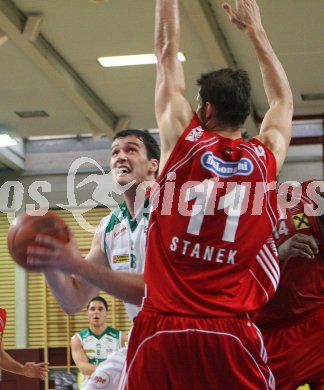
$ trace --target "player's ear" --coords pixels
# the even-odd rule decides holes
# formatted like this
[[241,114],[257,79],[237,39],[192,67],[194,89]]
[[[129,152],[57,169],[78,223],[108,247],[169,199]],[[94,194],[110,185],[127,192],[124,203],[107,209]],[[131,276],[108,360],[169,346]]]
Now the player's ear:
[[205,114],[207,119],[209,119],[213,117],[214,116],[215,108],[215,107],[211,102],[207,101],[205,103]]
[[152,158],[151,160],[150,158],[150,172],[155,174],[158,170],[159,165],[159,161],[156,159]]

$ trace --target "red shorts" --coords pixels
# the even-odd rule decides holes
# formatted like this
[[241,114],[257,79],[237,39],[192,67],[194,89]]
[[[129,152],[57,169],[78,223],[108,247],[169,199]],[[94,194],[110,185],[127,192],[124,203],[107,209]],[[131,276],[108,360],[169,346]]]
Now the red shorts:
[[324,390],[324,311],[304,320],[289,326],[274,327],[261,329],[268,354],[268,363],[275,377],[278,390],[294,390],[298,387],[306,383],[310,385],[311,389]]
[[150,390],[154,389],[165,390],[211,389],[252,390],[275,389],[273,376],[265,362],[266,354],[259,330],[246,318],[199,318],[168,316],[144,308],[136,319],[132,331],[128,348],[127,361],[127,370],[121,387],[128,390]]

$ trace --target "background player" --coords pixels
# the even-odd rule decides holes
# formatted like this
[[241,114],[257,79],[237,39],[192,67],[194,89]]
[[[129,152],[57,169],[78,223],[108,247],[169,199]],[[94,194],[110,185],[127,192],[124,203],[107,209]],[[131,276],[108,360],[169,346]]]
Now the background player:
[[[126,389],[150,388],[153,383],[158,383],[160,389],[206,388],[225,389],[274,389],[274,380],[265,363],[264,349],[260,335],[246,316],[247,312],[264,304],[276,289],[279,277],[275,246],[270,236],[276,220],[276,195],[274,191],[267,192],[262,207],[261,213],[252,214],[252,203],[256,182],[266,188],[268,183],[275,180],[284,160],[290,140],[292,115],[292,96],[286,75],[268,40],[262,25],[258,6],[254,0],[238,0],[236,11],[225,3],[224,7],[231,20],[249,39],[256,53],[270,107],[263,120],[259,136],[246,143],[240,138],[243,124],[249,112],[250,85],[246,71],[226,69],[202,75],[199,80],[198,108],[196,115],[185,97],[185,84],[182,66],[177,56],[180,40],[179,6],[177,0],[157,0],[155,45],[158,62],[155,98],[155,110],[161,137],[161,173],[158,178],[159,191],[151,194],[151,204],[157,204],[150,217],[145,274],[147,293],[143,308],[136,320],[128,343]],[[169,209],[165,209],[165,199],[172,199]]]
[[[289,194],[289,200],[293,206],[285,210],[287,216],[279,219],[274,235],[279,252],[281,276],[278,289],[269,303],[257,311],[252,317],[254,321],[261,329],[268,354],[268,363],[276,379],[278,390],[293,390],[307,382],[312,390],[324,390],[324,384],[324,254],[323,249],[324,239],[323,216],[311,217],[304,208],[310,205],[315,209],[314,201],[307,196],[312,190],[315,194],[315,187],[319,185],[323,188],[324,182],[311,180],[301,184],[303,197],[297,199],[297,193],[291,190]],[[318,188],[318,192],[322,197],[324,194]],[[306,191],[309,186],[309,192]]]
[[48,363],[44,362],[39,363],[31,362],[27,362],[23,364],[14,359],[5,351],[4,346],[3,336],[5,328],[6,322],[6,310],[0,307],[0,368],[6,371],[32,378],[37,378],[44,379],[48,372]]
[[100,296],[96,296],[90,300],[87,306],[87,317],[89,321],[89,327],[86,328],[75,334],[71,339],[71,348],[73,360],[80,371],[82,375],[81,389],[84,389],[86,384],[89,380],[90,376],[95,372],[96,367],[107,359],[108,355],[121,349],[125,344],[127,337],[123,332],[112,327],[108,327],[106,323],[108,315],[108,304],[105,299]]

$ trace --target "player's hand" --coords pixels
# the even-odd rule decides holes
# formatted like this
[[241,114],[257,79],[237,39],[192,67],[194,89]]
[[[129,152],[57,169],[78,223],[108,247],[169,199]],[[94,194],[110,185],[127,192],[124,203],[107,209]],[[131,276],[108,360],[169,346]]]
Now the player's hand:
[[36,242],[38,245],[28,247],[27,252],[27,263],[29,271],[40,272],[50,269],[57,269],[67,273],[73,273],[79,265],[79,263],[83,258],[78,247],[74,234],[70,228],[68,228],[69,232],[69,243],[64,243],[49,236],[40,234],[36,236]]
[[26,362],[24,366],[23,375],[27,377],[45,379],[46,376],[49,370],[48,367],[48,363],[46,362],[37,363],[31,362]]
[[309,259],[313,259],[318,252],[318,245],[314,237],[305,234],[297,233],[282,244],[278,247],[279,258],[281,261],[285,261],[291,258],[298,257]]
[[236,0],[236,10],[233,9],[229,3],[223,3],[223,8],[228,15],[231,22],[236,25],[239,29],[244,31],[251,30],[255,30],[260,29],[262,25],[261,20],[260,11],[258,5],[255,0]]

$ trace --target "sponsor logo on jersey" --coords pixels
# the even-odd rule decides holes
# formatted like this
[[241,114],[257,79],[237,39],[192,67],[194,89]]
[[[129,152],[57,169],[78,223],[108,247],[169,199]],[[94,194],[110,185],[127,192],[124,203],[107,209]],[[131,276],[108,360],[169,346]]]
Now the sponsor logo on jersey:
[[103,372],[101,372],[99,376],[97,373],[97,375],[95,374],[91,376],[91,385],[92,385],[94,389],[106,389],[109,384],[110,380],[110,378],[108,374]]
[[93,349],[85,349],[85,353],[87,354],[88,353],[95,353],[95,350]]
[[193,142],[197,140],[203,135],[204,131],[201,126],[200,126],[191,130],[191,132],[186,136],[185,140],[187,140]]
[[113,263],[125,263],[129,261],[129,255],[127,254],[121,254],[117,255],[114,255],[112,259]]
[[115,238],[119,236],[126,231],[126,226],[123,227],[119,230],[115,232],[114,232],[113,236],[114,234],[114,238]]
[[250,159],[246,158],[242,158],[238,161],[231,162],[225,161],[215,156],[211,152],[207,152],[202,155],[201,159],[201,163],[203,167],[211,171],[220,177],[227,178],[237,175],[248,176],[253,172],[254,168],[253,164]]
[[308,219],[305,213],[300,213],[292,216],[292,217],[296,230],[298,230],[310,228],[310,224]]

